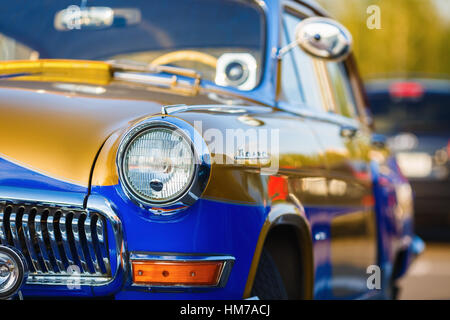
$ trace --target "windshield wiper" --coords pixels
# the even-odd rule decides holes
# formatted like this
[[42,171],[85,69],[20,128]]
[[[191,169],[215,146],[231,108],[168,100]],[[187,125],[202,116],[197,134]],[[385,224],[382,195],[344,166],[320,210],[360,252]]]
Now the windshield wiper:
[[[147,64],[133,61],[115,60],[106,61],[109,63],[112,69],[112,74],[114,79],[124,81],[142,84],[151,84],[166,87],[182,94],[193,95],[197,95],[200,89],[201,74],[195,70],[184,68],[168,66]],[[193,83],[186,81],[180,81],[177,76],[180,76],[193,79]],[[151,75],[154,74],[163,74],[163,73],[171,75],[173,77],[167,78]]]

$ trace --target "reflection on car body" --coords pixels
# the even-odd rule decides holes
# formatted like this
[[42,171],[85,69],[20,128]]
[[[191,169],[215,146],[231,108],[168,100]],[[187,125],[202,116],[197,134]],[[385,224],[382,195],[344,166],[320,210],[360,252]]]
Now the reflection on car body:
[[415,196],[416,231],[427,240],[449,240],[448,229],[450,225],[450,213],[448,209],[450,196],[449,180],[450,164],[449,160],[450,152],[450,112],[448,107],[450,94],[450,81],[443,79],[390,79],[388,80],[373,80],[367,84],[368,95],[375,120],[377,131],[386,135],[389,146],[395,153],[398,164],[402,172],[411,182]]

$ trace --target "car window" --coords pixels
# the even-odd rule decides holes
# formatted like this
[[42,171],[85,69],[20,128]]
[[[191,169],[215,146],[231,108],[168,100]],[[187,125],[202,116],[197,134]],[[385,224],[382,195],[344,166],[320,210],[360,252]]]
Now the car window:
[[[295,106],[303,107],[320,108],[320,92],[314,68],[313,59],[297,47],[296,47],[284,55],[282,60],[281,71],[281,100]],[[283,19],[282,42],[282,46],[289,44],[295,40],[295,28],[301,19],[286,12]]]
[[341,62],[328,62],[327,67],[334,97],[336,104],[336,108],[335,112],[346,117],[350,117],[353,118],[357,116],[356,107],[356,102],[347,71],[344,64]]
[[[230,0],[176,0],[154,1],[139,0],[81,1],[81,6],[73,2],[57,0],[35,1],[15,0],[2,2],[0,13],[0,30],[10,38],[36,50],[39,58],[46,59],[125,60],[189,68],[199,71],[203,79],[214,82],[219,85],[236,87],[242,90],[251,90],[258,85],[263,73],[264,55],[266,36],[266,25],[265,14],[262,6],[254,1]],[[7,59],[28,59],[12,49],[8,53]],[[3,55],[0,60],[6,60]]]

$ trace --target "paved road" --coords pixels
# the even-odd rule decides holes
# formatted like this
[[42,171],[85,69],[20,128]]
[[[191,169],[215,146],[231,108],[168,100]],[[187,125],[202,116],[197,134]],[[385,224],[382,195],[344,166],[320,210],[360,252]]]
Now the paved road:
[[406,276],[399,283],[401,289],[399,299],[450,299],[450,244],[427,244],[425,252],[414,262]]

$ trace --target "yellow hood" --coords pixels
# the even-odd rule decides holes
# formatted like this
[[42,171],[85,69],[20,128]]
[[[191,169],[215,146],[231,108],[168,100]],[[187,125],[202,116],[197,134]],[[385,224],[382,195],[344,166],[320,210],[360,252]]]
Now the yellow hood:
[[95,157],[104,142],[111,133],[120,128],[127,127],[129,122],[141,116],[160,112],[161,104],[154,102],[132,100],[103,98],[83,96],[38,90],[0,87],[0,157],[33,170],[57,179],[88,187],[90,173]]

